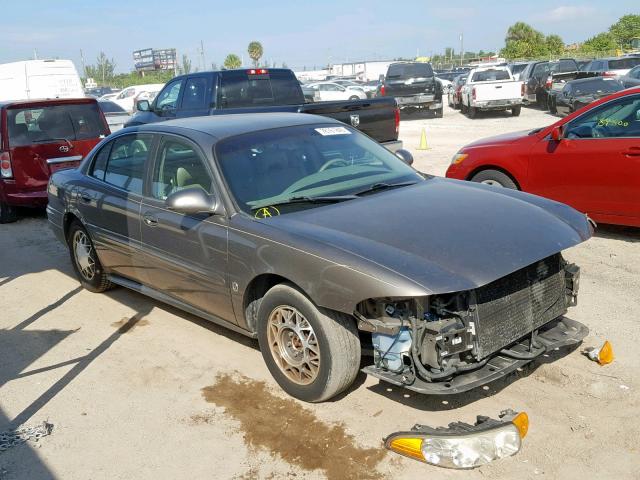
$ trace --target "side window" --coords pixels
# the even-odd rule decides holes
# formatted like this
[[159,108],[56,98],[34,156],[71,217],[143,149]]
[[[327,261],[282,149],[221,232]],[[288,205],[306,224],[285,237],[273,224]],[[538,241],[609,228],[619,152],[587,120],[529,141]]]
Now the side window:
[[134,95],[135,91],[135,89],[133,88],[129,88],[124,90],[118,95],[117,99],[122,99],[130,97]]
[[207,90],[208,83],[206,77],[194,77],[188,79],[185,84],[185,88],[181,105],[183,109],[198,109],[207,108],[207,97],[208,99]]
[[148,157],[152,142],[152,135],[146,134],[134,134],[120,137],[111,142],[111,147],[104,173],[104,180],[105,182],[124,189],[130,192],[142,195],[145,164]]
[[157,97],[156,108],[160,110],[172,110],[176,109],[178,99],[183,80],[178,80],[168,84],[160,93]]
[[635,68],[629,72],[629,75],[631,78],[640,79],[640,66]]
[[593,110],[571,122],[567,127],[566,132],[566,138],[611,138],[640,137],[640,95],[634,95],[625,97],[609,103]]
[[102,148],[96,155],[92,166],[90,175],[100,180],[104,181],[105,173],[110,151],[112,146],[113,142],[110,142]]
[[163,201],[172,193],[187,188],[201,188],[208,193],[212,193],[212,180],[208,169],[200,156],[191,145],[183,141],[168,139],[163,142],[158,152],[152,180],[152,196]]

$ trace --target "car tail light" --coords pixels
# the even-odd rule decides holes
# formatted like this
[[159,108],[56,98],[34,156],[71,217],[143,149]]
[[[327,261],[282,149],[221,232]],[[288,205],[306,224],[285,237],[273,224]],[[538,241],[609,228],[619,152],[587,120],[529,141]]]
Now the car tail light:
[[476,98],[476,89],[477,88],[473,87],[472,92],[472,99],[475,100]]
[[550,89],[551,88],[553,83],[552,78],[551,76],[548,76],[545,83],[545,87],[548,89]]
[[13,176],[10,153],[8,152],[0,152],[0,176],[3,178],[12,178]]
[[267,74],[270,72],[266,69],[251,69],[246,72],[250,75],[260,75]]
[[395,130],[397,136],[399,134],[400,118],[400,110],[398,106],[396,106],[395,111]]
[[380,90],[380,96],[385,96],[386,92],[385,86],[383,85],[381,85]]
[[603,78],[604,77],[615,77],[616,75],[616,73],[611,71],[606,71],[602,73]]

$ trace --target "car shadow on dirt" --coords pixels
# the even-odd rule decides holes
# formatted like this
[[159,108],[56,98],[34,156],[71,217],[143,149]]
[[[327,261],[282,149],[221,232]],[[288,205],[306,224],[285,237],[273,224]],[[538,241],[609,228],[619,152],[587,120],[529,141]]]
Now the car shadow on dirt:
[[413,408],[424,411],[439,411],[452,410],[463,407],[482,399],[496,395],[513,383],[532,374],[543,365],[556,362],[579,348],[581,344],[569,347],[565,347],[545,353],[530,363],[498,380],[462,393],[447,395],[428,395],[419,393],[381,381],[375,385],[367,387],[370,391],[384,396],[394,401]]
[[640,242],[640,228],[634,227],[616,225],[602,224],[599,223],[594,235],[597,237],[607,239],[618,240],[635,243]]

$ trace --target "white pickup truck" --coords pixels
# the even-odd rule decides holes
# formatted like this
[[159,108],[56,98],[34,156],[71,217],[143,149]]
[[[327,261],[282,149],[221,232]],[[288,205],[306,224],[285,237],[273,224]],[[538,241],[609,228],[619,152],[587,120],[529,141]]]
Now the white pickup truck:
[[522,82],[515,80],[507,66],[488,66],[471,70],[468,74],[466,83],[461,90],[461,109],[463,113],[467,113],[470,118],[474,118],[479,110],[511,110],[514,117],[521,113],[522,97]]

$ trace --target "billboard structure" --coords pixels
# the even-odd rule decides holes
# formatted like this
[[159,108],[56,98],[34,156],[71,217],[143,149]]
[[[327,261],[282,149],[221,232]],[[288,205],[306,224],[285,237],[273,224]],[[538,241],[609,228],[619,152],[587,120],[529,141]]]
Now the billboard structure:
[[177,66],[176,55],[176,49],[156,49],[149,48],[138,50],[133,52],[133,56],[135,68],[138,72],[152,71],[157,70],[176,70]]

